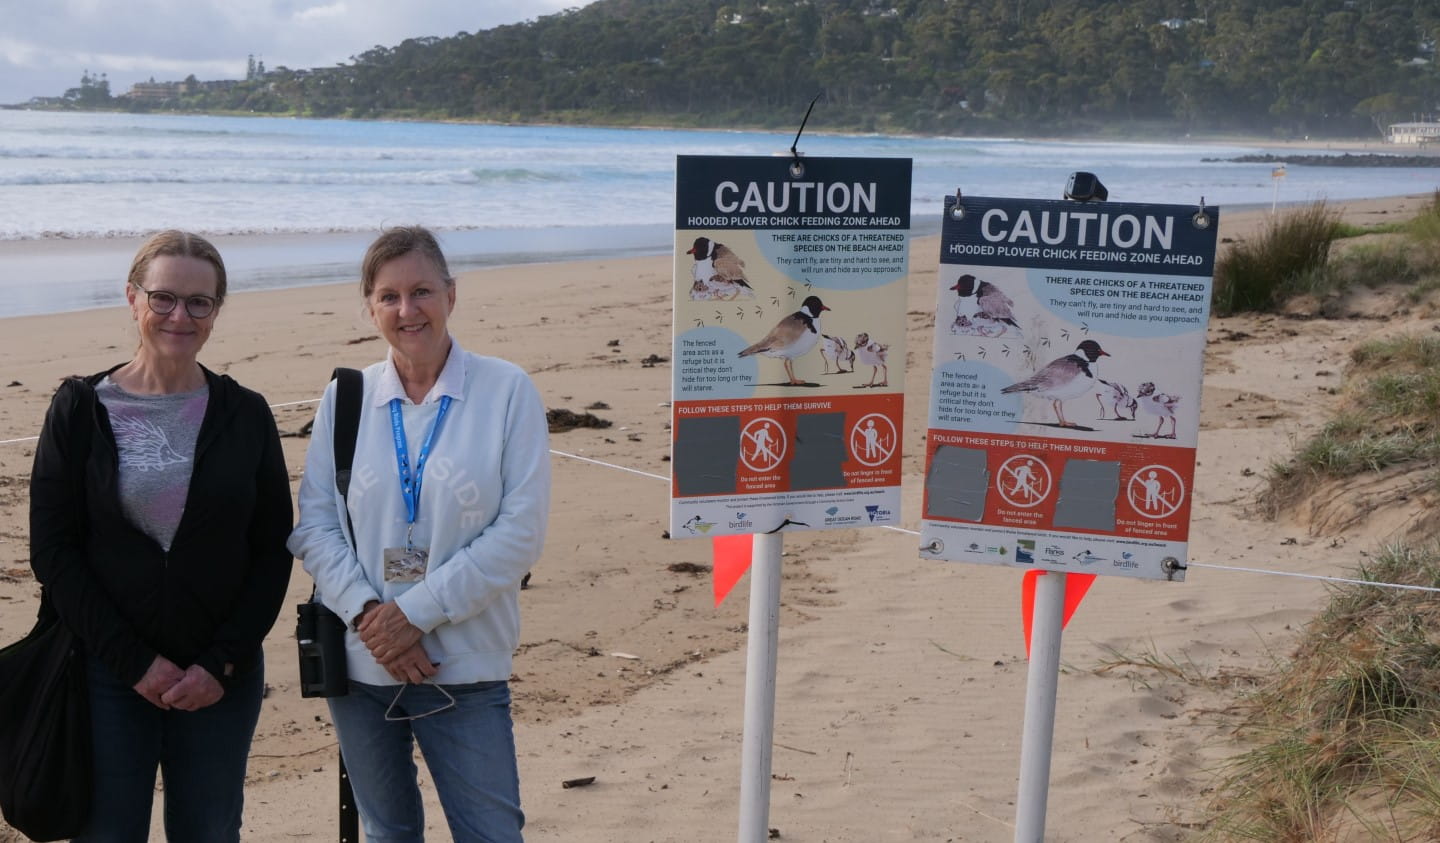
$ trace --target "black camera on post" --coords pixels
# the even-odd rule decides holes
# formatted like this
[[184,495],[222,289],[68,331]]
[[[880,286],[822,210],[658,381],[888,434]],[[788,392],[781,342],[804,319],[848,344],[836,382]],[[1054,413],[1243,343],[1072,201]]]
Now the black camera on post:
[[296,636],[298,649],[302,697],[335,697],[348,695],[348,677],[345,639],[346,627],[340,617],[317,601],[311,600],[297,604]]
[[1077,171],[1071,174],[1067,183],[1064,193],[1064,198],[1075,201],[1083,202],[1088,201],[1105,201],[1108,197],[1108,190],[1093,173]]

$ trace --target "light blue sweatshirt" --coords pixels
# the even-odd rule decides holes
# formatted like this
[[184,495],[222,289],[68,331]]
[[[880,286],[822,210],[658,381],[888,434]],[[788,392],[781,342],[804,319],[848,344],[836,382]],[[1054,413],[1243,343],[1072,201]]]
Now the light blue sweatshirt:
[[[541,554],[548,518],[550,478],[546,411],[537,390],[522,369],[506,361],[465,352],[452,337],[450,354],[434,387],[418,406],[408,399],[390,358],[364,370],[364,392],[348,502],[358,553],[351,550],[334,480],[333,437],[335,383],[326,389],[316,417],[299,494],[300,519],[287,544],[317,583],[319,599],[351,626],[368,601],[395,601],[411,622],[425,633],[421,642],[440,672],[431,680],[444,685],[509,679],[520,630],[519,583]],[[429,549],[428,570],[419,582],[385,582],[383,550],[405,546],[408,522],[400,485],[389,403],[392,398],[400,399],[410,464],[414,466],[445,394],[453,400],[425,466],[418,513],[413,530],[413,546]],[[399,684],[373,658],[353,630],[347,637],[349,678],[371,684]]]

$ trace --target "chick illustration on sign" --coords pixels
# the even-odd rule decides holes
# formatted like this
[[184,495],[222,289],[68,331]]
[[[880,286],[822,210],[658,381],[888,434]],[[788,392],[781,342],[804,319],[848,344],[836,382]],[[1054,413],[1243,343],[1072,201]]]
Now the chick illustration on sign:
[[[830,367],[833,362],[836,374],[853,372],[855,363],[855,353],[849,346],[844,338],[839,336],[821,335],[821,354],[824,361],[824,370],[821,374],[830,374]],[[847,363],[849,368],[844,368]]]
[[[869,334],[861,332],[855,339],[854,349],[858,362],[872,367],[872,378],[862,387],[888,387],[888,366],[887,362],[888,346],[870,338]],[[876,377],[880,377],[880,382],[876,383]]]
[[[1141,434],[1148,438],[1176,438],[1176,425],[1175,410],[1181,399],[1177,396],[1156,391],[1154,382],[1143,382],[1138,388],[1137,396],[1139,406],[1145,409],[1148,413],[1157,417],[1157,427],[1151,434]],[[1168,435],[1161,432],[1167,420],[1171,423]]]

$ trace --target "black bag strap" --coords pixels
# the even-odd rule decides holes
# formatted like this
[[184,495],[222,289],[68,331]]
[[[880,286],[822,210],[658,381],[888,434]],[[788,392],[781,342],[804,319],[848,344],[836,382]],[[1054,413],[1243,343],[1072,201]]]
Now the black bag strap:
[[[348,489],[351,477],[351,471],[357,440],[363,390],[363,375],[360,370],[338,367],[331,374],[337,385],[332,439],[335,468],[335,481],[343,500],[348,501]],[[347,506],[346,515],[348,525],[349,515]],[[350,534],[353,540],[353,527]]]
[[[354,547],[354,530],[348,507],[348,492],[362,404],[363,373],[356,369],[337,367],[331,375],[336,382],[335,412],[332,437],[336,486],[346,504],[345,515],[351,541]],[[341,753],[339,761],[339,839],[341,843],[359,843],[358,813],[348,772]]]

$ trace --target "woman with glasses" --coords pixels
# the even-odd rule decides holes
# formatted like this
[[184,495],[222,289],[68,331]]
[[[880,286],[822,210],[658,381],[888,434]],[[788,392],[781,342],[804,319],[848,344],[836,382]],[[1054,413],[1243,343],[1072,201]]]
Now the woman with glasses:
[[317,598],[347,622],[349,694],[328,699],[367,840],[423,841],[424,821],[412,750],[418,742],[455,841],[520,842],[523,825],[508,684],[519,635],[519,595],[522,579],[540,555],[547,524],[550,481],[546,411],[526,372],[506,361],[465,351],[446,329],[457,298],[455,282],[433,234],[421,227],[389,228],[369,247],[362,264],[361,292],[366,311],[389,346],[387,358],[366,368],[348,500],[336,488],[334,459],[335,383],[327,389],[318,410],[299,493],[300,517],[289,546],[316,582]]
[[294,561],[284,545],[293,522],[289,478],[273,416],[262,396],[202,366],[197,359],[217,320],[226,294],[225,266],[213,245],[197,235],[171,230],[149,237],[134,258],[125,290],[140,341],[132,359],[99,374],[65,379],[53,399],[36,450],[31,482],[31,562],[46,604],[78,635],[87,660],[94,754],[92,814],[81,843],[148,840],[157,767],[163,777],[165,830],[169,841],[238,841],[247,758],[264,688],[262,641],[277,618]]

